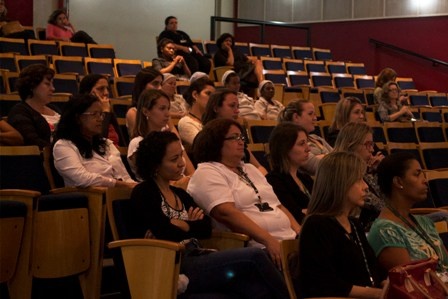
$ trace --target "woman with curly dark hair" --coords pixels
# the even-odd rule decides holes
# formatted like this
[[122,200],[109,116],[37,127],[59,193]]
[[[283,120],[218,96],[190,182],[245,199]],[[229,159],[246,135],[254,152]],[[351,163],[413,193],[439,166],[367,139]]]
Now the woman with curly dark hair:
[[76,31],[74,27],[70,22],[67,14],[64,9],[58,9],[53,12],[50,16],[48,20],[46,31],[46,40],[69,41],[83,43],[97,44],[92,38],[86,32],[82,31]]
[[57,170],[63,178],[66,186],[85,187],[93,186],[114,187],[133,187],[135,183],[128,174],[117,149],[110,140],[102,137],[102,124],[104,120],[104,114],[100,100],[96,96],[85,94],[70,99],[62,116],[55,136],[56,142],[53,149],[54,163]]
[[51,106],[51,99],[55,89],[53,83],[54,71],[46,66],[38,64],[33,64],[23,69],[20,74],[16,84],[20,97],[22,101],[14,106],[10,111],[8,115],[8,123],[21,133],[23,137],[25,145],[37,145],[42,148],[51,144],[52,134],[60,118],[59,114],[56,107]]

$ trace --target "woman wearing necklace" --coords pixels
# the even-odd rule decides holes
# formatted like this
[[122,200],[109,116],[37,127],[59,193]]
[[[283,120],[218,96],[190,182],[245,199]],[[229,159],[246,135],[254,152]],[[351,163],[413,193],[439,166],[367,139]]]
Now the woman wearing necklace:
[[178,128],[179,134],[184,145],[191,146],[195,137],[199,131],[201,131],[203,126],[201,119],[210,96],[215,90],[213,81],[209,80],[209,78],[204,77],[198,79],[191,84],[184,96],[185,100],[190,108],[189,113],[180,119],[178,123]]
[[[134,188],[131,197],[131,207],[135,222],[132,231],[132,235],[138,238],[151,237],[175,242],[179,242],[193,238],[208,238],[211,234],[211,221],[195,203],[190,195],[182,189],[171,186],[169,181],[178,180],[182,175],[182,171],[185,166],[182,156],[183,149],[178,137],[174,133],[154,131],[149,134],[140,144],[136,154],[138,175],[145,180]],[[197,298],[288,298],[286,288],[281,275],[276,269],[265,252],[257,248],[244,248],[214,252],[207,251],[200,254],[188,245],[187,249],[181,260],[181,272],[189,278],[189,283],[185,294],[188,299],[192,295]]]
[[395,266],[417,260],[433,257],[439,259],[438,272],[445,272],[448,268],[448,256],[445,248],[431,220],[425,216],[411,215],[410,210],[414,204],[426,200],[429,185],[419,163],[413,155],[406,153],[398,153],[385,157],[378,167],[378,183],[382,192],[386,197],[386,206],[373,224],[369,234],[368,239],[378,258],[379,263],[387,270]]
[[321,161],[316,176],[311,200],[308,206],[307,216],[301,229],[299,248],[299,273],[297,291],[304,297],[340,297],[363,298],[380,298],[383,292],[379,287],[383,278],[377,271],[375,256],[366,239],[364,231],[357,221],[349,216],[352,210],[363,205],[367,186],[363,180],[366,164],[360,157],[352,153],[341,152],[327,154]]
[[272,171],[266,175],[268,182],[272,185],[273,189],[280,201],[291,213],[298,222],[301,224],[305,216],[303,210],[307,208],[310,199],[313,182],[312,178],[307,174],[299,170],[300,166],[306,163],[310,149],[307,143],[307,132],[301,127],[293,123],[283,123],[276,126],[272,132],[269,141],[270,159]]
[[215,220],[217,229],[224,230],[230,230],[248,235],[253,239],[249,242],[249,246],[264,247],[276,265],[281,268],[279,240],[294,239],[299,231],[300,226],[288,210],[283,207],[263,175],[256,167],[251,164],[242,162],[244,151],[244,138],[240,124],[233,119],[219,118],[208,122],[197,136],[193,145],[194,159],[200,164],[191,179],[187,190],[193,197],[198,205]]

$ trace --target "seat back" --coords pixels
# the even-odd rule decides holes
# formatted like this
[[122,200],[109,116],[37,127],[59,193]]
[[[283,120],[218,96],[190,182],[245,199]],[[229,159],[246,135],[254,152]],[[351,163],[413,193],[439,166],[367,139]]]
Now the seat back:
[[324,63],[325,62],[321,61],[305,60],[304,62],[305,68],[308,73],[315,72],[326,73],[327,71]]
[[108,58],[112,59],[116,58],[115,51],[113,45],[105,44],[87,44],[87,51],[90,57],[95,58]]
[[23,70],[26,67],[33,64],[41,64],[46,66],[48,65],[46,56],[42,55],[16,55],[15,57],[16,67],[19,72]]
[[429,102],[430,100],[430,105],[434,106],[432,107],[441,106],[448,106],[448,99],[447,94],[443,93],[429,93],[428,96]]
[[118,77],[114,79],[113,87],[114,89],[114,93],[115,97],[130,96],[132,96],[132,94],[134,86],[135,78],[133,77]]
[[324,61],[333,60],[331,50],[329,49],[316,48],[312,48],[313,55],[315,60],[316,60]]
[[131,189],[127,188],[109,188],[106,198],[107,216],[112,233],[112,236],[114,241],[140,237],[144,236],[131,236],[131,229],[132,213],[131,209],[130,200]]
[[421,153],[423,160],[424,167],[429,170],[439,169],[443,169],[448,168],[448,142],[432,142],[430,143],[419,143],[419,150]]
[[7,38],[1,37],[0,38],[0,53],[15,53],[21,55],[28,55],[28,52],[26,44],[24,39]]
[[27,212],[27,208],[24,203],[16,201],[4,200],[0,200],[0,279],[0,283],[8,282],[13,276],[15,272],[21,247],[24,226]]
[[28,42],[28,50],[31,56],[32,55],[59,55],[59,50],[58,46],[55,41],[45,40],[36,40],[30,39],[26,42]]
[[347,74],[345,63],[346,62],[340,61],[327,61],[325,62],[326,68],[328,73],[335,74]]
[[114,59],[113,64],[114,62],[114,67],[116,71],[116,75],[117,77],[124,76],[136,76],[138,72],[142,71],[142,62],[139,60],[118,59]]
[[375,86],[375,82],[373,76],[365,75],[354,75],[354,81],[358,89],[370,88],[374,88]]
[[250,119],[246,120],[246,121],[248,133],[250,141],[250,143],[268,143],[269,139],[269,137],[272,131],[277,124],[278,123],[274,120],[248,120]]
[[71,74],[55,74],[54,78],[53,79],[53,85],[55,89],[55,93],[68,93],[74,95],[78,94],[78,80],[77,75]]
[[262,63],[263,67],[263,69],[268,70],[283,70],[283,66],[281,58],[275,57],[268,57],[262,56],[260,59]]
[[253,43],[249,43],[250,53],[251,51],[251,56],[261,57],[264,56],[270,56],[271,54],[271,52],[269,44],[263,44]]
[[87,47],[86,49],[86,44],[82,43],[78,43],[70,42],[58,41],[59,47],[60,55],[65,56],[69,56],[86,57],[88,56]]
[[332,74],[334,86],[337,88],[344,88],[349,87],[353,88],[355,87],[352,75],[348,74]]
[[443,132],[442,125],[439,123],[425,123],[415,122],[415,127],[419,143],[422,142],[445,142],[446,140]]
[[234,45],[235,48],[239,50],[242,54],[244,54],[248,56],[250,56],[250,53],[249,44],[245,42],[235,42]]
[[81,57],[75,57],[57,56],[53,56],[53,65],[56,72],[56,73],[61,74],[68,74],[85,75],[85,71],[84,67],[83,58]]
[[292,270],[290,265],[294,264],[294,260],[298,260],[299,240],[295,239],[293,240],[283,240],[280,242],[281,258],[283,273],[290,298],[291,299],[296,299],[297,297],[294,286],[292,276]]
[[286,79],[286,75],[284,71],[282,70],[263,70],[263,75],[265,80],[269,80],[273,82],[275,84],[282,84],[286,85],[287,83]]
[[15,105],[20,102],[20,98],[18,94],[0,94],[0,116],[7,116],[11,108]]
[[448,170],[441,170],[437,171],[433,170],[426,170],[425,175],[429,185],[430,193],[436,207],[440,207],[448,205]]
[[3,69],[8,70],[12,72],[16,72],[17,70],[17,69],[14,58],[16,54],[12,53],[0,53],[0,69]]
[[269,172],[270,172],[271,168],[269,161],[268,156],[266,149],[267,145],[268,146],[267,142],[266,144],[260,143],[251,143],[247,144],[248,148],[260,164]]
[[132,239],[126,240],[116,241],[109,243],[109,248],[119,250],[119,255],[122,261],[131,298],[136,299],[160,298],[173,299],[177,298],[177,288],[180,269],[181,253],[184,249],[184,246],[178,243],[152,239]]
[[291,49],[293,53],[294,58],[297,59],[307,60],[311,60],[313,59],[313,55],[310,47],[302,47],[292,46]]
[[43,194],[47,194],[50,188],[50,185],[44,169],[42,156],[38,146],[0,146],[0,169],[2,174],[0,177],[0,189],[18,189],[33,190],[41,192]]
[[283,60],[284,70],[287,71],[305,71],[305,67],[303,61],[304,60],[294,59],[288,59],[284,58]]
[[100,74],[112,77],[114,76],[114,71],[112,61],[112,59],[106,58],[101,59],[99,58],[92,58],[86,57],[84,60],[85,69],[88,74]]
[[383,124],[384,126],[386,134],[386,138],[388,142],[395,142],[414,143],[418,143],[417,137],[412,123],[387,122]]
[[271,45],[272,57],[287,58],[292,58],[293,56],[292,57],[291,47],[287,45]]
[[32,266],[33,276],[40,278],[56,278],[79,274],[87,270],[90,264],[90,249],[89,226],[88,203],[87,197],[79,193],[69,193],[67,194],[58,194],[46,195],[39,198],[37,202],[36,212],[34,217]]

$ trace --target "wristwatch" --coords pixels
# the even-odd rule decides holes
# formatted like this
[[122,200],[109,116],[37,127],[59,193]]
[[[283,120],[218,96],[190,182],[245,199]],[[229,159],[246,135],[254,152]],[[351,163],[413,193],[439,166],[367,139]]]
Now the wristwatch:
[[189,47],[188,49],[190,54],[191,53],[192,53],[193,50],[192,47]]

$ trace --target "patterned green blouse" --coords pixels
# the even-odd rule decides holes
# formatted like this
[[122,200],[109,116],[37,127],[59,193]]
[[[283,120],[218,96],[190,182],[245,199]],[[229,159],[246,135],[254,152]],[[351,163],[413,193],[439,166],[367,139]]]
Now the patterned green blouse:
[[432,221],[428,218],[424,216],[414,216],[421,227],[433,242],[433,246],[431,246],[413,230],[390,220],[384,219],[376,219],[372,226],[368,236],[368,240],[376,255],[378,257],[382,250],[388,247],[393,247],[406,248],[408,251],[412,261],[417,260],[426,259],[430,257],[439,258],[439,263],[438,272],[446,272],[448,268],[448,256],[442,241],[439,236]]

